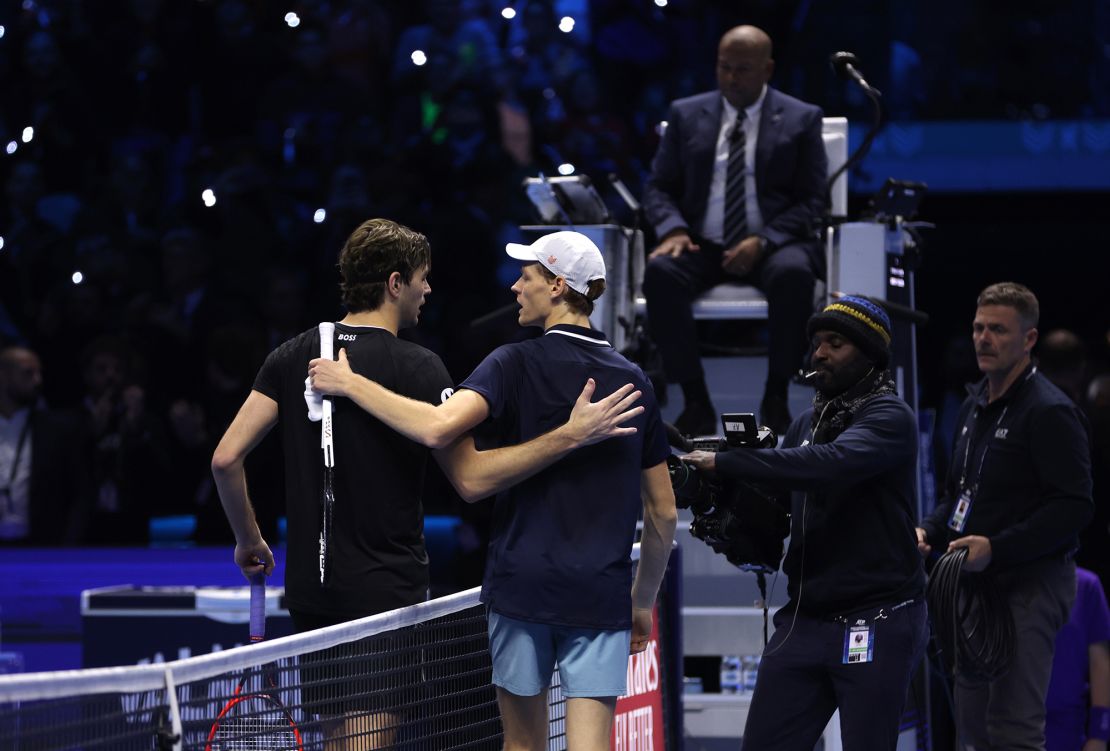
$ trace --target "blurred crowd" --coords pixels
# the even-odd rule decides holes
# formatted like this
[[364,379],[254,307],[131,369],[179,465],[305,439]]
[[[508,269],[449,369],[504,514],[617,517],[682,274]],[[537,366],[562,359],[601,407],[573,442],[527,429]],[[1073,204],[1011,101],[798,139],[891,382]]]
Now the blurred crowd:
[[[1019,6],[987,36],[971,31],[994,4],[946,2],[967,18],[954,41],[930,29],[943,15],[932,5],[855,0],[831,10],[806,2],[659,0],[414,0],[296,0],[280,6],[259,0],[132,0],[104,5],[82,0],[0,0],[0,329],[0,344],[27,346],[41,361],[43,403],[74,416],[72,436],[82,439],[84,466],[58,469],[86,479],[89,514],[77,537],[87,542],[145,542],[150,516],[197,514],[199,542],[229,539],[207,468],[211,450],[246,393],[262,360],[277,343],[339,312],[335,256],[349,231],[368,216],[386,216],[427,234],[433,246],[432,294],[414,337],[440,354],[459,380],[488,350],[470,324],[511,301],[500,248],[535,218],[520,186],[523,177],[572,170],[602,184],[615,173],[638,191],[657,143],[657,127],[671,99],[714,87],[712,50],[722,29],[739,22],[759,23],[777,40],[778,85],[835,113],[866,117],[867,103],[831,75],[826,58],[833,49],[853,48],[885,92],[889,117],[1071,117],[1107,114],[1106,3],[1072,4],[1067,11]],[[281,473],[255,471],[251,489],[262,510],[281,508]],[[276,446],[262,446],[250,459],[257,467],[276,466]],[[632,219],[612,191],[601,190],[619,221]],[[1062,54],[1041,57],[1035,51],[1060,37]],[[1087,71],[1079,82],[1057,70]],[[992,76],[1007,61],[1001,83]]]

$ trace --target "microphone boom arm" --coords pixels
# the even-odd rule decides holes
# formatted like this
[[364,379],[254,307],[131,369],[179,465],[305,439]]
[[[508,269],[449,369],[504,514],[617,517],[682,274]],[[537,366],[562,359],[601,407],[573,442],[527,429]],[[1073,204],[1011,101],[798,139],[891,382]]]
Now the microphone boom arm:
[[841,79],[856,81],[861,87],[873,104],[873,121],[870,129],[862,142],[846,161],[828,179],[826,189],[831,192],[832,187],[841,175],[859,163],[866,155],[882,127],[882,108],[879,99],[881,93],[869,84],[865,80],[856,67],[858,61],[853,53],[840,51],[833,54],[830,58],[830,64]]

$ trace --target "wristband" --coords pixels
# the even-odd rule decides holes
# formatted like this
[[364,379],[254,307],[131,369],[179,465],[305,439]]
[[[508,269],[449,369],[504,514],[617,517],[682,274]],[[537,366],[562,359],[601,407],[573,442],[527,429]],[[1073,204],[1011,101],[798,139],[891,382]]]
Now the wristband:
[[1110,741],[1110,708],[1099,706],[1092,706],[1089,710],[1087,730],[1087,738],[1104,741]]

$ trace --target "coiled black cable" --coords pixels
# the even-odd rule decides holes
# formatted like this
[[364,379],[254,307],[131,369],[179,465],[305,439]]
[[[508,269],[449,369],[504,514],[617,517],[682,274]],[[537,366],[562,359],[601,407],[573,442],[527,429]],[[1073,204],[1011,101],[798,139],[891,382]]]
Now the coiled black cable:
[[1015,623],[1004,592],[989,575],[978,573],[963,574],[962,570],[967,554],[967,548],[958,548],[940,557],[928,578],[927,598],[942,658],[954,674],[974,680],[991,680],[1002,674],[1009,666],[1014,651]]

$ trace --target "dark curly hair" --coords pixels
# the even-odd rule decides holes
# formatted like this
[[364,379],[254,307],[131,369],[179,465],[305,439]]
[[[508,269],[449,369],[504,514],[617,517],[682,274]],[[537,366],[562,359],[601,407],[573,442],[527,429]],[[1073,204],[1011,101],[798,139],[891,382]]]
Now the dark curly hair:
[[388,219],[376,218],[365,221],[350,235],[339,254],[338,266],[341,276],[340,292],[342,305],[351,313],[378,309],[383,302],[386,283],[393,272],[398,272],[406,283],[410,283],[417,271],[430,264],[430,245],[424,235]]

